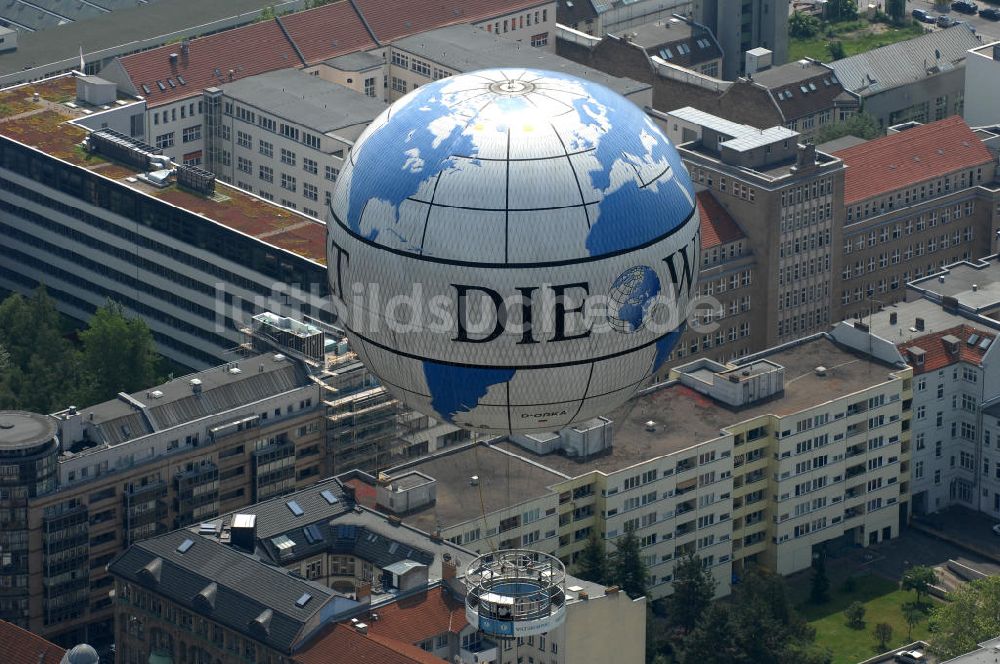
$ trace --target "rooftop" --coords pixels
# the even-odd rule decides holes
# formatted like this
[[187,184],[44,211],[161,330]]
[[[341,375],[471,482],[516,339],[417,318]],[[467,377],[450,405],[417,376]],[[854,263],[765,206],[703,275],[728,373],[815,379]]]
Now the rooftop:
[[[214,620],[240,633],[250,633],[265,644],[282,652],[290,652],[295,644],[301,642],[308,623],[318,624],[329,611],[326,607],[330,601],[346,610],[357,604],[321,584],[306,580],[281,567],[263,564],[257,559],[234,548],[193,537],[189,531],[183,529],[137,542],[109,564],[111,573],[138,585],[151,588],[174,602],[197,613],[210,614]],[[268,626],[266,631],[252,628],[256,617]]]
[[953,69],[962,63],[968,50],[981,45],[978,37],[963,26],[933,31],[917,37],[885,46],[835,61],[830,65],[845,88],[864,97],[924,79],[929,75]]
[[998,657],[998,649],[1000,649],[1000,635],[998,637],[979,643],[977,648],[967,653],[940,663],[943,664],[996,664]]
[[703,251],[744,238],[744,234],[731,216],[718,202],[708,189],[695,194],[700,218],[701,240],[701,247]]
[[696,23],[673,18],[669,18],[627,28],[620,36],[643,48],[651,55],[655,55],[672,64],[684,67],[690,67],[723,57],[722,50],[712,33],[706,28]]
[[328,627],[303,649],[293,655],[293,661],[299,664],[329,664],[336,661],[350,662],[360,664],[441,664],[442,660],[414,645],[370,631],[374,624],[369,625],[369,634],[362,634],[350,624],[336,624]]
[[986,311],[995,310],[1000,304],[1000,254],[977,261],[964,261],[947,266],[921,279],[910,282],[910,288],[925,294],[933,294],[938,300],[942,297],[952,297],[957,299],[959,304],[975,311]]
[[754,74],[753,82],[768,89],[774,101],[780,109],[785,119],[789,121],[843,104],[855,105],[855,98],[846,91],[829,66],[809,59],[804,59],[776,67]]
[[[136,170],[87,153],[78,147],[87,134],[87,129],[68,122],[85,114],[79,109],[68,108],[65,103],[76,98],[76,79],[69,74],[0,91],[0,137],[5,137],[37,149],[49,155],[98,174],[151,197],[205,218],[207,223],[216,223],[318,264],[325,264],[325,225],[291,210],[277,206],[217,180],[215,196],[207,197],[172,185],[164,189],[158,189],[144,184],[140,181],[130,182],[136,174]],[[40,101],[33,101],[32,94],[38,92]]]
[[65,652],[64,649],[31,632],[6,621],[0,620],[0,641],[3,645],[5,664],[59,664]]
[[[418,512],[404,517],[404,521],[427,532],[453,526],[482,516],[484,505],[488,511],[517,504],[544,494],[547,487],[567,477],[520,456],[479,443],[472,443],[437,454],[422,461],[387,471],[392,476],[415,470],[436,479],[436,503]],[[473,485],[470,479],[478,475],[478,485]]]
[[[944,311],[939,304],[926,299],[918,299],[913,301],[889,305],[869,316],[865,316],[863,322],[869,325],[871,333],[895,344],[900,345],[931,333],[940,332],[968,322],[961,316]],[[923,320],[924,330],[916,330],[916,318]],[[890,323],[892,314],[896,315],[896,323]]]
[[384,59],[370,52],[359,51],[347,54],[326,60],[324,64],[342,71],[358,72],[377,67],[381,67],[384,63]]
[[467,0],[463,3],[456,3],[452,0],[422,0],[419,13],[412,11],[414,0],[351,0],[353,4],[364,17],[380,43],[385,44],[406,36],[425,32],[444,25],[472,23],[530,8],[544,6],[550,0]]
[[324,134],[359,125],[366,125],[376,118],[387,106],[384,102],[351,89],[307,74],[297,69],[286,69],[261,74],[221,86],[226,95],[262,110],[274,116]]
[[[572,476],[594,469],[607,473],[617,471],[662,455],[672,454],[720,436],[723,429],[743,421],[766,414],[787,416],[884,382],[889,379],[890,368],[844,349],[823,335],[815,335],[768,352],[746,358],[735,366],[746,367],[765,359],[784,368],[784,391],[771,398],[740,409],[734,409],[678,382],[671,382],[634,398],[607,416],[614,422],[614,447],[610,454],[590,460],[582,464],[558,455],[534,456],[509,443],[504,443],[544,465]],[[828,367],[827,375],[822,377],[815,374],[816,366]],[[657,423],[655,432],[646,431],[649,420]]]
[[[175,379],[156,387],[128,395],[127,399],[121,397],[80,410],[87,427],[88,442],[95,444],[104,443],[114,445],[211,415],[221,413],[276,395],[311,384],[303,367],[298,362],[285,359],[278,360],[275,355],[260,355]],[[78,441],[63,441],[68,445]]]
[[692,107],[684,107],[668,112],[669,115],[714,131],[732,138],[725,141],[720,141],[719,145],[740,151],[749,150],[787,139],[797,139],[800,133],[782,126],[776,126],[765,129],[759,129],[750,125],[734,122],[700,110]]
[[531,67],[565,73],[598,83],[626,97],[650,89],[649,84],[615,76],[577,63],[549,52],[528,46],[470,25],[452,25],[394,41],[394,47],[404,50],[414,55],[461,72],[467,72],[501,65],[506,68]]
[[[910,342],[900,345],[900,349],[912,367],[915,375],[935,371],[958,362],[963,362],[976,365],[980,364],[986,352],[996,338],[996,332],[988,333],[979,328],[968,325],[959,325],[952,328],[914,338]],[[913,364],[905,354],[908,350],[916,348],[922,350],[924,359],[922,364]],[[958,340],[958,353],[950,353],[946,345],[949,336]]]
[[845,175],[845,204],[851,205],[965,168],[972,168],[990,163],[994,157],[960,116],[953,116],[930,124],[922,125],[838,151],[834,154],[845,162],[847,169]]
[[[198,29],[219,20],[247,13],[245,21],[251,23],[263,8],[276,3],[272,0],[215,0],[209,3],[202,0],[172,0],[138,4],[132,0],[100,1],[101,6],[115,5],[112,19],[105,19],[103,13],[87,20],[79,20],[35,32],[19,31],[17,51],[0,54],[0,75],[17,73],[23,70],[69,59],[78,60],[81,44],[87,53],[96,53],[122,45],[125,39],[135,48],[140,48],[142,42],[179,31],[198,35]],[[57,2],[60,7],[84,6],[82,3]],[[7,3],[7,10],[15,3]]]
[[408,643],[416,643],[440,634],[449,633],[457,634],[467,625],[464,602],[453,597],[445,588],[439,586],[422,593],[398,599],[378,610],[379,619],[369,626],[369,633],[393,638]]
[[6,411],[0,410],[0,452],[8,450],[15,450],[36,445],[51,440],[56,434],[56,427],[54,421],[47,416],[23,411]]

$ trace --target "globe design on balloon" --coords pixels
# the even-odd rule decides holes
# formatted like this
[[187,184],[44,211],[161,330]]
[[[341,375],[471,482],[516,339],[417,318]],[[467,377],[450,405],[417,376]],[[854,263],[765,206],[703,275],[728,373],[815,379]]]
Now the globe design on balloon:
[[422,86],[391,105],[360,135],[342,169],[328,212],[328,267],[332,297],[341,325],[362,362],[407,406],[455,425],[486,432],[525,433],[557,430],[609,412],[633,395],[670,354],[680,334],[697,276],[700,253],[699,223],[692,185],[675,149],[651,119],[636,105],[603,86],[563,73],[528,69],[491,69],[459,75]]
[[643,266],[636,266],[621,274],[615,281],[609,294],[610,300],[609,322],[614,330],[621,333],[634,333],[643,326],[660,290],[659,278],[651,267]]

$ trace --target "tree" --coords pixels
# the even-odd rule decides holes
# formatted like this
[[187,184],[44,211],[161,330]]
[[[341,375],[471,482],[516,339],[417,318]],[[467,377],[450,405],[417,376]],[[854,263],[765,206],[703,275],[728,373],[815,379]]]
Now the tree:
[[859,113],[852,116],[843,122],[828,125],[822,128],[817,134],[817,142],[822,143],[849,135],[868,140],[876,137],[882,133],[875,120],[869,113]]
[[921,605],[921,596],[929,592],[930,586],[936,583],[937,579],[936,573],[931,567],[925,566],[913,566],[905,571],[902,578],[902,586],[904,590],[913,590],[916,594],[916,604]]
[[883,622],[876,624],[874,628],[874,635],[878,643],[880,651],[885,651],[892,638],[893,628],[891,624]]
[[755,570],[743,578],[734,591],[731,612],[731,623],[742,662],[757,664],[796,662],[800,656],[809,662],[826,661],[826,654],[813,649],[815,632],[795,610],[787,594],[787,590],[781,577]]
[[833,60],[839,60],[846,57],[846,52],[842,41],[838,40],[832,40],[827,43],[827,49],[830,55]]
[[739,645],[735,639],[735,632],[731,623],[729,610],[723,604],[714,604],[707,609],[695,628],[683,639],[683,648],[678,659],[681,664],[702,664],[706,662],[741,662],[746,660],[741,655]]
[[813,575],[811,580],[810,597],[810,601],[815,604],[822,604],[828,602],[830,598],[829,591],[830,583],[826,573],[825,564],[825,556],[821,554],[815,558],[813,565]]
[[866,611],[865,607],[860,601],[854,601],[844,610],[844,614],[847,619],[849,626],[854,629],[861,629],[864,625],[864,619]]
[[912,641],[912,628],[920,622],[924,616],[920,606],[914,603],[907,603],[902,606],[902,613],[908,629],[907,636],[907,641]]
[[950,594],[950,602],[937,607],[932,611],[929,622],[930,630],[934,634],[933,648],[940,660],[947,660],[975,649],[977,644],[1000,634],[1000,577],[994,576],[966,583]]
[[647,591],[648,577],[648,570],[641,556],[639,540],[633,528],[629,528],[624,535],[618,538],[615,543],[616,548],[611,560],[611,581],[619,587],[632,598],[637,598],[645,595]]
[[608,560],[606,548],[603,540],[593,532],[585,547],[580,554],[575,575],[582,579],[596,583],[603,584],[608,581]]
[[886,0],[885,6],[887,14],[892,21],[896,23],[901,23],[904,18],[906,9],[905,6],[905,0]]
[[820,21],[814,16],[797,11],[794,11],[788,20],[789,35],[794,38],[803,39],[808,39],[814,37],[819,33],[821,26]]
[[708,570],[704,569],[701,559],[697,556],[692,554],[680,561],[675,568],[673,584],[673,594],[666,599],[668,620],[670,626],[686,634],[695,629],[702,617],[710,606],[714,595],[715,581]]
[[112,398],[116,393],[137,391],[153,383],[156,377],[156,365],[158,360],[152,335],[147,324],[140,318],[128,318],[119,304],[109,301],[107,305],[98,309],[91,319],[86,330],[79,334],[83,346],[81,360],[87,383],[82,402],[93,403]]
[[827,6],[828,18],[832,21],[847,21],[856,19],[858,14],[857,3],[853,0],[830,0]]

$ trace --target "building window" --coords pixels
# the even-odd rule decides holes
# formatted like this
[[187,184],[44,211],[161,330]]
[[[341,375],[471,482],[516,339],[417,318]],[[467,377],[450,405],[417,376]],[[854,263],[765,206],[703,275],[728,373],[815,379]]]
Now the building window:
[[391,80],[392,88],[395,92],[405,93],[407,90],[407,82],[403,79],[393,76]]
[[318,172],[318,166],[317,162],[311,159],[307,158],[303,158],[303,168],[305,172],[316,175]]
[[296,166],[296,154],[293,152],[282,148],[280,151],[280,158],[282,163],[292,166]]
[[543,47],[547,45],[549,36],[548,32],[547,32],[534,35],[532,35],[530,39],[530,43],[532,47]]
[[292,192],[296,191],[297,185],[296,178],[285,173],[281,173],[281,186],[282,188]]
[[156,136],[155,143],[156,147],[161,149],[170,148],[174,146],[174,142],[175,132],[171,132],[164,134]]
[[259,168],[259,179],[269,183],[273,182],[273,169],[270,167],[261,165]]
[[251,161],[243,157],[237,157],[237,166],[238,170],[245,173],[252,174],[253,165]]
[[267,141],[259,140],[259,153],[269,158],[273,158],[273,144]]
[[373,77],[364,79],[364,95],[371,97],[376,97],[375,85],[376,87],[376,79]]
[[413,59],[411,63],[411,70],[426,77],[431,77],[431,69],[429,64],[425,62],[415,59]]
[[303,194],[308,200],[318,201],[318,190],[316,186],[309,183],[303,183]]
[[249,133],[237,130],[237,142],[239,146],[248,149],[252,149],[252,139]]
[[182,129],[182,139],[184,143],[195,141],[201,139],[201,124]]
[[325,179],[332,181],[336,181],[340,173],[340,169],[334,167],[327,165],[329,166],[325,166]]

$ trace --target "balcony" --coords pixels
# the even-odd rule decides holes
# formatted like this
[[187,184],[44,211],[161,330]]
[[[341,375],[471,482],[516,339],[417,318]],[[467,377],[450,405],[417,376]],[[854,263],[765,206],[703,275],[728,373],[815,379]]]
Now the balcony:
[[497,661],[498,657],[498,652],[497,645],[485,639],[465,647],[460,648],[461,663],[466,664],[482,664]]

